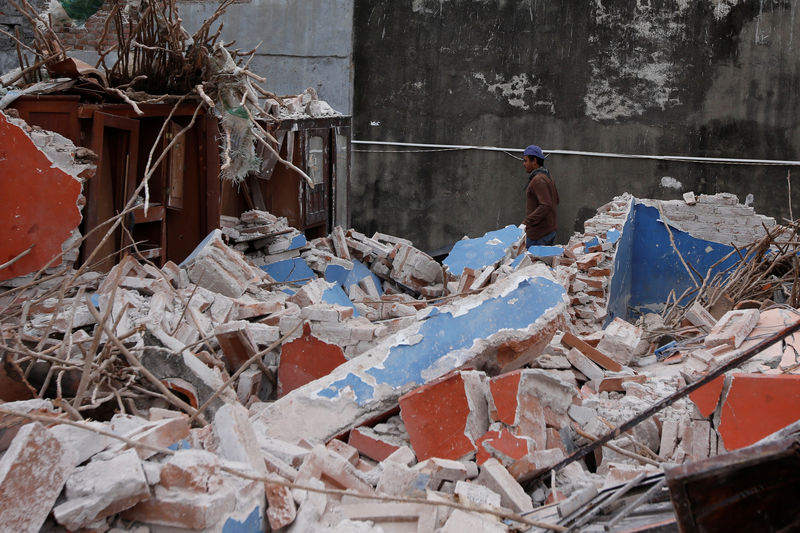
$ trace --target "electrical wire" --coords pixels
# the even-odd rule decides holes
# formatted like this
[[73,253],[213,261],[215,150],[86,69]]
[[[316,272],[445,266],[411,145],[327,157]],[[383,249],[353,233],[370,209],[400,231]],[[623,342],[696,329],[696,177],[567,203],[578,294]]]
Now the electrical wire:
[[[661,155],[629,154],[553,149],[555,150],[542,150],[549,155],[566,155],[592,157],[653,160],[692,163],[740,165],[785,166],[800,166],[800,161],[794,160],[747,159],[688,156]],[[402,147],[424,149],[422,150],[391,151],[399,153],[416,153],[437,150],[472,150],[501,152],[518,159],[513,153],[519,153],[522,149],[490,146],[437,144],[423,143],[411,143],[401,142],[352,140],[352,145],[368,145]],[[377,153],[389,153],[380,151],[366,150],[353,150],[353,151]]]

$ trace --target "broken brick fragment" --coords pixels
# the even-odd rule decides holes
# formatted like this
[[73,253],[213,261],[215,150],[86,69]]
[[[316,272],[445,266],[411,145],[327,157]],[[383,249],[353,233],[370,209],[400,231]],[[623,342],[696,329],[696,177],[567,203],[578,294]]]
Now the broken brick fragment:
[[0,460],[0,529],[10,532],[32,532],[39,531],[62,490],[64,484],[74,468],[77,454],[73,450],[64,448],[56,437],[38,423],[31,423],[21,428],[8,449]]
[[414,451],[420,460],[435,457],[450,459],[459,459],[476,451],[476,442],[488,429],[488,417],[485,392],[484,374],[470,370],[469,372],[457,372],[416,389],[402,396],[399,401],[402,417]]
[[735,373],[730,376],[730,385],[727,394],[723,400],[718,430],[726,450],[735,450],[754,443],[791,423],[800,419],[800,375],[752,375]]
[[342,348],[334,344],[326,343],[311,334],[311,326],[306,322],[303,326],[303,333],[301,337],[283,345],[278,372],[279,396],[283,396],[296,389],[310,382],[329,374],[337,367],[346,362]]

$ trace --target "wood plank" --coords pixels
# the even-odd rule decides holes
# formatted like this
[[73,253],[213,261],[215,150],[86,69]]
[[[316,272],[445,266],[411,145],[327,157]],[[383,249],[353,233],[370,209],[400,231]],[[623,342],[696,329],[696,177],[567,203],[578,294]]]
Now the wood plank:
[[622,370],[622,365],[612,359],[576,336],[569,332],[565,332],[562,338],[562,343],[570,347],[578,349],[582,353],[594,362],[607,370],[617,372]]

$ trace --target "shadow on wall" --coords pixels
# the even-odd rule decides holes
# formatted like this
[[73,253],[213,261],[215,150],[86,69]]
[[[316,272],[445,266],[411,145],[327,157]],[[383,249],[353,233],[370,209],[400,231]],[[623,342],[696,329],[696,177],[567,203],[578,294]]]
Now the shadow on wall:
[[[662,311],[669,298],[680,298],[686,290],[701,282],[711,268],[711,276],[730,268],[739,259],[736,253],[721,262],[735,248],[731,246],[692,237],[689,233],[670,227],[675,246],[670,241],[670,233],[660,218],[658,209],[641,204],[634,199],[625,224],[615,257],[614,272],[610,285],[607,324],[617,317],[634,322],[641,314]],[[690,276],[681,260],[681,256],[699,275]]]

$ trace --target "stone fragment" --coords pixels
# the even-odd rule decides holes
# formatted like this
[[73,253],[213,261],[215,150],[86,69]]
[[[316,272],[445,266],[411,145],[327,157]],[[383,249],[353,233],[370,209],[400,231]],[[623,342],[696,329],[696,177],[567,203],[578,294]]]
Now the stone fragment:
[[422,504],[402,503],[390,503],[368,502],[342,505],[337,505],[336,510],[348,519],[362,521],[368,521],[373,523],[375,527],[388,533],[404,531],[414,531],[422,533],[434,532],[436,520],[436,510],[431,506]]
[[159,481],[162,486],[169,489],[175,488],[199,492],[205,492],[213,490],[218,484],[218,480],[220,461],[217,455],[203,450],[189,449],[191,450],[179,450],[164,463],[159,473]]
[[364,481],[353,465],[340,455],[327,449],[322,445],[316,445],[301,468],[296,479],[296,483],[302,485],[308,480],[313,478],[322,480],[329,487],[342,490],[352,490],[365,494],[370,494],[374,492],[371,486]]
[[467,479],[467,468],[463,462],[439,458],[434,457],[423,461],[414,466],[414,469],[430,476],[428,487],[433,490],[440,490],[443,483],[449,482],[453,484],[458,481],[462,481]]

